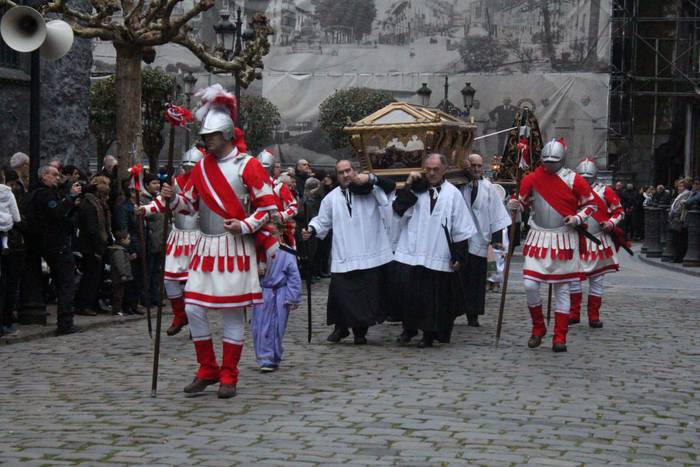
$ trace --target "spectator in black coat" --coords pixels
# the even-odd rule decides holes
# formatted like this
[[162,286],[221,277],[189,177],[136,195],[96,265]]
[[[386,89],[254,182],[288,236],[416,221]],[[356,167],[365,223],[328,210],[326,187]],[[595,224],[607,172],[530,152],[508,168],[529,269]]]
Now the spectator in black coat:
[[78,212],[78,221],[79,235],[78,240],[79,250],[82,255],[81,264],[82,275],[78,292],[75,299],[76,309],[75,314],[94,316],[98,311],[102,311],[98,303],[98,294],[100,287],[104,265],[106,251],[111,239],[111,215],[107,204],[110,190],[109,181],[103,177],[95,177],[88,191],[81,200]]
[[60,174],[54,166],[42,166],[38,173],[40,180],[38,186],[25,196],[23,209],[24,220],[27,224],[25,236],[29,263],[29,255],[43,257],[50,269],[57,296],[57,336],[81,331],[73,323],[72,301],[74,297],[75,265],[71,248],[71,238],[74,232],[73,215],[76,207],[75,200],[82,190],[79,184],[73,184],[68,194],[64,197],[59,190]]

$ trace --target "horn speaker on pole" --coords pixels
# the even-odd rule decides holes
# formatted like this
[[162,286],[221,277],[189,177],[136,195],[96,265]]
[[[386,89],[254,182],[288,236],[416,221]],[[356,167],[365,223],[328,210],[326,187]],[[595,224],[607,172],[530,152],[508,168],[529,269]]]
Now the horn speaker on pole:
[[11,8],[3,15],[0,24],[0,34],[5,43],[13,50],[24,53],[32,52],[38,49],[43,59],[50,60],[56,60],[66,55],[72,46],[74,35],[71,26],[63,20],[52,20],[47,23],[38,11],[26,6],[16,6]]

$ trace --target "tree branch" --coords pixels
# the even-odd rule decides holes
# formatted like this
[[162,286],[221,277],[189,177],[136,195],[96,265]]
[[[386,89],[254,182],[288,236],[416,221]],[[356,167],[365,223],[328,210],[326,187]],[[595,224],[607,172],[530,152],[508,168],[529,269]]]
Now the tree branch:
[[132,18],[137,11],[140,12],[144,2],[144,0],[138,0],[136,4],[124,17],[124,23],[127,28]]
[[[86,23],[91,26],[97,26],[100,23],[99,14],[93,15],[89,14],[73,9],[66,5],[64,0],[56,0],[47,4],[42,10],[47,13],[50,12],[63,13],[63,15],[75,18],[85,22]],[[95,22],[99,23],[95,24]]]
[[176,32],[180,30],[181,27],[187,23],[192,19],[201,13],[210,9],[215,6],[215,0],[201,0],[196,3],[192,9],[187,12],[181,17],[172,22],[170,28]]
[[237,57],[230,61],[225,60],[219,56],[215,55],[202,44],[194,41],[188,34],[178,33],[172,38],[171,42],[185,47],[189,50],[206,65],[226,71],[235,72],[239,72],[246,66],[242,57]]

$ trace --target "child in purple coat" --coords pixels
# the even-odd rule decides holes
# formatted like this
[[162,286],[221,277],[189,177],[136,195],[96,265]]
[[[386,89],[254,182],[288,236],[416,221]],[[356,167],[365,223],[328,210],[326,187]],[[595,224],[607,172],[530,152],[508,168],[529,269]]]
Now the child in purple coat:
[[280,243],[280,248],[267,261],[267,267],[264,275],[260,281],[262,287],[264,303],[254,306],[251,324],[251,329],[257,361],[262,372],[271,372],[276,370],[281,362],[283,351],[283,339],[287,324],[289,312],[299,307],[301,290],[301,279],[294,250],[283,243],[282,230],[277,224],[272,224],[274,228],[271,233]]

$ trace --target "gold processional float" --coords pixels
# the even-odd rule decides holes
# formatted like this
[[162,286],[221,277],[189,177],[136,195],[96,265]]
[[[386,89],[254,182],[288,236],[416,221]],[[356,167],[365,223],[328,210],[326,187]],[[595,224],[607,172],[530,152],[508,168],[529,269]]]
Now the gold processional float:
[[[362,170],[393,179],[402,186],[411,171],[421,171],[426,156],[431,153],[440,153],[447,157],[449,167],[445,177],[454,184],[459,185],[466,183],[463,167],[464,156],[471,153],[471,145],[475,140],[495,135],[496,133],[475,137],[476,125],[439,109],[400,102],[395,102],[344,128]],[[528,107],[524,106],[517,112],[512,128],[507,130],[508,134],[502,153],[491,156],[492,181],[512,189],[518,176],[522,176],[519,166],[523,143],[528,144],[530,167],[535,167],[539,162],[543,145],[537,119]],[[485,162],[490,158],[483,155]]]

